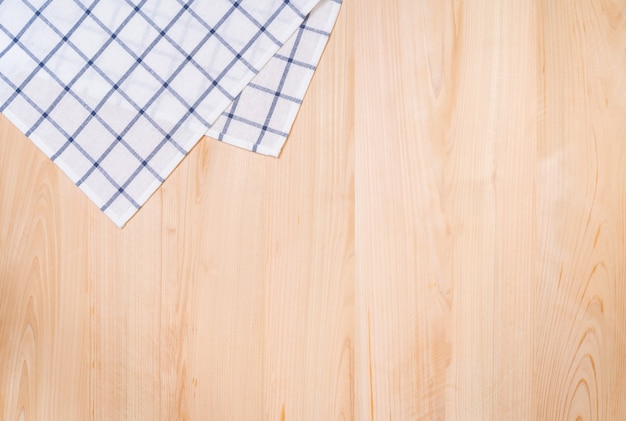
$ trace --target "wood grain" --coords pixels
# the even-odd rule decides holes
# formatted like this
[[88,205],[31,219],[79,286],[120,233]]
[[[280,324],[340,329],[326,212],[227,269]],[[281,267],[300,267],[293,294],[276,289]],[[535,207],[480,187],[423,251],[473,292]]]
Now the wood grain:
[[258,156],[209,139],[203,139],[124,230],[117,229],[28,139],[0,115],[0,420],[582,420],[626,420],[626,2],[622,0],[525,1],[345,0],[338,22],[283,154],[277,159]]

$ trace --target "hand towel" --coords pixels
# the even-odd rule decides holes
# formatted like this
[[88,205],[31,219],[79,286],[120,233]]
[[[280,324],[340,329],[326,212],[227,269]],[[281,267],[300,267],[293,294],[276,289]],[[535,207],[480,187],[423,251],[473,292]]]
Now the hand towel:
[[286,138],[338,13],[340,0],[140,0],[85,1],[81,0],[2,0],[0,4],[0,110],[70,177],[73,182],[120,228],[135,214],[204,134],[252,151],[277,156]]

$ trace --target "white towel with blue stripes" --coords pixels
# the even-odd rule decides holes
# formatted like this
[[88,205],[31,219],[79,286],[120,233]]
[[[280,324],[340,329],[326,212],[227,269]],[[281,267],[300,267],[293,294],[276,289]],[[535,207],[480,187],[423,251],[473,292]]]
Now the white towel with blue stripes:
[[204,134],[255,152],[278,156],[289,132],[338,14],[341,0],[94,0],[1,0],[0,5],[0,110],[70,177],[75,184],[116,224],[122,227],[150,197]]

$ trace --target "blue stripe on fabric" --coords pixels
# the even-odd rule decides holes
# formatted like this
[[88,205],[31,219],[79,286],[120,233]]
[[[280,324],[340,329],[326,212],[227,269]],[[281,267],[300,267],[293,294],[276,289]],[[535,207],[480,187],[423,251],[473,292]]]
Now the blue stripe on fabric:
[[[64,36],[50,21],[42,17],[42,21],[57,34],[66,38],[66,44],[70,46],[86,63],[66,85],[60,84],[63,89],[48,108],[45,114],[49,114],[60,102],[71,88],[87,70],[91,69],[96,70],[101,76],[103,74],[94,63],[117,37],[120,32],[132,18],[135,14],[131,12],[122,22],[115,31],[111,32],[108,39],[104,43],[90,59],[71,41],[67,35]],[[28,136],[37,129],[44,119],[42,116],[31,127],[25,135]],[[91,114],[98,111],[98,107],[86,110]],[[146,2],[148,0],[142,0],[140,5]],[[73,138],[77,136],[78,132],[73,134]],[[94,16],[90,13],[87,14],[93,18]],[[87,11],[83,9],[85,13]]]
[[[35,76],[46,64],[50,59],[64,44],[66,40],[63,37],[41,61],[31,53],[31,57],[35,57],[35,61],[39,64],[18,87],[19,91],[15,89],[15,91],[0,108],[5,109]],[[77,23],[69,30],[67,37],[71,36],[80,26],[90,13],[86,11],[79,19]],[[25,52],[30,53],[19,40],[13,40]],[[8,34],[10,33],[3,25],[2,27],[4,32]],[[90,5],[93,6],[98,3],[99,0],[96,0]],[[35,17],[40,17],[40,14],[35,13]],[[25,0],[26,5],[28,4]]]
[[[92,117],[93,117],[111,134],[138,160],[142,161],[143,159],[129,144],[122,139],[120,135],[116,132],[81,98],[66,85],[45,65],[43,70],[56,82],[63,88],[63,92],[68,92],[88,113]],[[54,162],[70,144],[73,144],[78,135],[88,124],[88,120],[85,120],[72,135],[64,134],[68,141],[49,158]],[[49,118],[49,114],[54,107],[49,107],[49,109],[39,111],[40,117],[36,124],[38,126],[44,121],[54,122]],[[150,166],[145,167],[150,172],[159,180],[164,181],[156,170]],[[100,163],[100,160],[95,160],[81,148],[80,150],[90,162],[95,162]],[[36,59],[32,52],[18,42],[26,54],[33,59]],[[18,87],[14,90],[31,104],[30,98],[23,94],[21,89]],[[31,128],[24,133],[29,137],[34,130]],[[0,30],[6,33],[8,32],[5,27],[0,24]],[[58,101],[52,104],[57,105]],[[166,133],[162,128],[161,132]],[[54,126],[58,127],[55,122]],[[41,108],[37,107],[38,111]]]
[[[273,115],[280,96],[279,95],[285,84],[290,67],[293,60],[288,60],[287,64],[286,64],[278,86],[276,90],[277,94],[275,94],[268,112],[262,129],[252,149],[255,152],[262,141],[269,127],[270,122]],[[303,35],[305,26],[303,23],[300,27],[290,53],[290,57],[294,57]]]
[[[277,90],[270,89],[254,83],[249,83],[248,87],[267,93],[271,95],[279,97],[295,103],[300,105],[302,101],[298,98],[291,96],[285,94]],[[224,130],[228,129],[224,126]]]
[[[168,142],[173,143],[172,135],[177,131],[181,124],[189,118],[193,113],[198,104],[216,87],[225,74],[224,72],[217,78],[212,80],[211,87],[190,107],[185,115],[179,119],[179,123],[173,128],[155,148],[150,156],[144,160],[149,163],[151,159]],[[200,42],[188,55],[189,58],[180,64],[170,77],[166,81],[169,85],[188,63],[197,52],[210,38],[213,35],[209,32]],[[130,122],[120,135],[123,136],[127,133],[143,114],[143,112],[139,112]],[[148,101],[144,108],[145,109],[149,108],[152,104],[161,94],[165,88],[162,86]],[[231,10],[223,16],[216,26],[221,26],[233,12],[235,8],[231,8]],[[104,152],[98,161],[103,160],[114,148],[109,146]],[[79,185],[86,180],[93,170],[92,168],[80,179],[77,185]],[[134,179],[138,173],[136,170],[123,187],[126,188]],[[106,210],[118,195],[116,194],[101,210]],[[235,98],[229,95],[227,98],[232,101]],[[188,152],[183,149],[181,152],[184,155]],[[139,170],[145,166],[141,165],[138,169]],[[187,9],[183,7],[182,11]]]
[[[240,8],[239,10],[249,21],[255,25],[260,32],[267,32],[268,37],[275,45],[280,46],[283,44],[266,29],[267,23],[264,25],[262,24],[255,18],[244,8]],[[239,1],[229,0],[232,3],[239,3]],[[284,6],[280,9],[284,8]]]
[[35,10],[35,12],[28,22],[24,25],[22,29],[18,34],[12,35],[9,37],[12,39],[12,43],[3,50],[0,54],[0,58],[10,49],[17,44],[18,41],[30,27],[41,13],[42,13],[47,6],[52,3],[52,0],[47,0],[40,8]]
[[[189,14],[202,26],[209,32],[213,31],[216,38],[220,43],[224,46],[234,55],[238,54],[236,50],[217,32],[215,32],[216,27],[212,27],[197,14],[193,9],[189,9]],[[241,57],[241,62],[250,70],[255,73],[258,73],[259,70],[254,68],[245,58]],[[183,50],[173,41],[170,43],[182,53],[180,54],[185,54]],[[204,68],[198,65],[199,70],[204,71]],[[176,0],[181,4],[183,4],[183,0]]]
[[[203,92],[203,93],[192,107],[193,109],[205,99],[214,88],[217,83],[226,75],[239,60],[239,55],[243,55],[266,31],[259,30],[248,42],[241,50],[238,56],[237,56],[230,62],[216,78],[208,89]],[[267,27],[273,22],[288,3],[288,0],[284,0],[284,2],[268,19],[264,26]],[[122,187],[123,188],[127,188],[130,183],[134,180],[139,173],[142,167],[138,167],[135,171]],[[113,204],[119,195],[117,192],[100,210],[104,211]],[[226,19],[234,10],[239,8],[239,2],[234,2],[229,12],[221,19]],[[185,116],[181,118],[179,124],[172,129],[171,134],[175,133],[178,128],[189,116],[189,112]],[[162,146],[163,142],[155,149],[154,153],[155,155]],[[195,48],[191,55],[195,54],[199,48],[199,46]]]
[[[104,170],[100,169],[101,174],[110,182],[112,186],[119,189],[121,186],[117,184],[117,182]],[[70,138],[70,135],[59,125],[53,120],[49,120],[50,124],[61,133],[64,137]],[[78,149],[93,165],[96,162],[88,156],[90,155],[86,153],[79,144],[72,139],[72,145]],[[34,109],[39,112],[44,112],[34,101],[32,101],[29,97],[25,96],[22,98]],[[17,90],[17,86],[10,81],[4,74],[0,73],[0,78],[10,87]],[[134,199],[127,194],[128,193],[123,192],[124,197],[134,206],[138,209],[140,206]]]
[[[230,108],[229,113],[234,114],[239,103],[240,97],[239,95],[233,102]],[[224,126],[223,131],[220,135],[219,140],[223,140],[223,133],[227,130],[231,123],[231,120],[227,120]]]

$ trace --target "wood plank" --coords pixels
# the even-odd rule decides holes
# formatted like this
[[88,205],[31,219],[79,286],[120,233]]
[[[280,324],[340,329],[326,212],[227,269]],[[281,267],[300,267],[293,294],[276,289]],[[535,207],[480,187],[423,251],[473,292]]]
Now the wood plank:
[[626,23],[624,2],[577,0],[569,3],[541,2],[542,29],[539,46],[539,60],[542,77],[540,89],[542,101],[538,143],[538,165],[536,169],[537,209],[537,258],[534,342],[536,357],[535,391],[537,398],[536,413],[551,419],[617,420],[626,418],[624,365],[626,361],[626,282],[626,94]]
[[[400,1],[392,8],[374,1],[358,2],[355,55],[356,74],[356,158],[357,292],[356,419],[576,419],[622,419],[625,409],[617,390],[624,390],[624,309],[613,299],[624,296],[624,109],[623,76],[624,26],[619,3],[581,1],[567,2],[468,2]],[[604,236],[595,240],[600,224],[606,225]],[[611,107],[602,95],[611,95]]]

